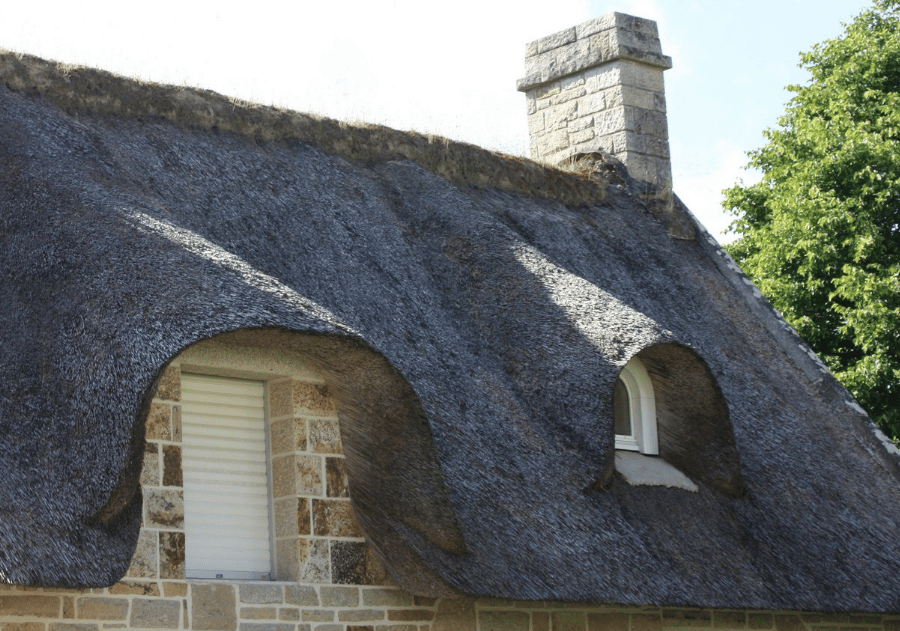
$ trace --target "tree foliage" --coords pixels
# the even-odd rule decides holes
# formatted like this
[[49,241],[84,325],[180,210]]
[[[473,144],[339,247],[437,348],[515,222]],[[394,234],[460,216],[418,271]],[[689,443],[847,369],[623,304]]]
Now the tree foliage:
[[751,166],[763,172],[762,181],[750,186],[738,185],[726,191],[725,207],[738,216],[730,227],[740,237],[728,247],[729,253],[884,430],[896,439],[900,434],[900,0],[879,0],[847,26],[841,37],[821,43],[801,57],[801,65],[812,75],[807,85],[788,87],[794,94],[776,128],[765,131],[766,145],[749,153]]

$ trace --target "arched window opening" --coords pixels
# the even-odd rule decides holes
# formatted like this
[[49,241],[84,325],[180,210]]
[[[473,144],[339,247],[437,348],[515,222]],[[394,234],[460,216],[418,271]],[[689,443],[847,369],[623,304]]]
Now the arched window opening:
[[635,451],[648,455],[655,455],[659,454],[657,435],[656,406],[653,386],[648,373],[642,362],[637,357],[633,357],[622,370],[616,382],[613,397],[613,403],[615,426],[615,447],[622,450]]

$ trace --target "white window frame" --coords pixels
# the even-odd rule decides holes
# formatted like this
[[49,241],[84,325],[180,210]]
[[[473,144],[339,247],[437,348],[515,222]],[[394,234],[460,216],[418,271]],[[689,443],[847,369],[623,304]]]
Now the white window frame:
[[[231,566],[227,563],[220,567],[190,567],[192,559],[191,549],[205,537],[215,537],[226,532],[225,526],[220,532],[205,526],[196,527],[191,524],[191,501],[200,492],[198,487],[190,488],[191,446],[184,435],[182,439],[182,462],[185,475],[185,536],[186,554],[185,571],[187,579],[262,580],[271,580],[274,574],[274,525],[271,494],[272,490],[271,451],[269,441],[269,425],[267,404],[267,385],[265,381],[189,372],[182,372],[182,380],[194,378],[254,383],[261,385],[262,424],[261,429],[265,447],[265,490],[259,499],[266,503],[265,519],[268,530],[268,548],[264,554],[255,553],[254,569],[250,569],[242,561]],[[183,428],[187,431],[187,422],[184,397],[182,398]],[[263,518],[258,515],[253,519],[255,528],[259,529]],[[268,556],[268,567],[263,568],[261,562],[264,555]],[[241,515],[233,515],[236,521],[240,519]],[[222,490],[222,496],[226,495],[227,491]],[[261,538],[257,538],[257,545]]]
[[655,396],[652,383],[648,373],[642,362],[636,357],[632,357],[620,372],[619,378],[623,383],[628,394],[628,403],[632,433],[628,435],[615,434],[615,448],[621,450],[636,451],[646,455],[658,455],[658,445]]

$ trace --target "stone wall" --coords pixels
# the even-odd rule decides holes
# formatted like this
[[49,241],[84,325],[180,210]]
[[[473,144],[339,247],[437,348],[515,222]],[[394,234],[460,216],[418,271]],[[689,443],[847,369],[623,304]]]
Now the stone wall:
[[[142,477],[144,513],[139,543],[126,578],[110,588],[80,590],[0,586],[0,631],[102,631],[108,629],[193,629],[197,631],[659,631],[697,629],[748,631],[900,631],[900,615],[891,616],[811,614],[600,606],[487,599],[438,600],[413,596],[396,588],[369,549],[355,521],[349,499],[337,416],[326,386],[313,373],[282,358],[207,344],[191,348],[164,372],[146,422],[146,451]],[[196,369],[197,363],[214,372],[267,380],[275,541],[275,581],[206,581],[185,578],[185,542],[181,452],[180,376],[183,368]],[[236,356],[245,364],[235,370]]]
[[623,161],[633,177],[668,190],[672,187],[663,77],[663,71],[671,67],[671,59],[663,55],[655,22],[618,13],[612,13],[529,43],[526,48],[525,77],[518,82],[518,89],[526,94],[531,159],[557,165],[573,154],[604,150]]

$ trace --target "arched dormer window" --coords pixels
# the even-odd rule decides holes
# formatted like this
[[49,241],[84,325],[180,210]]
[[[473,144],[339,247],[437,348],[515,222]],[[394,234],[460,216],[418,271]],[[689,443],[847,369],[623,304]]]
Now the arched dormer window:
[[642,362],[637,357],[633,357],[622,370],[616,382],[613,399],[615,426],[615,449],[634,451],[649,455],[657,455],[659,451],[658,446],[655,396],[652,383],[648,373]]

